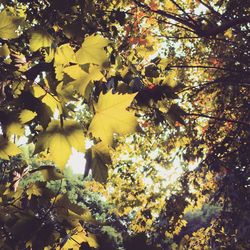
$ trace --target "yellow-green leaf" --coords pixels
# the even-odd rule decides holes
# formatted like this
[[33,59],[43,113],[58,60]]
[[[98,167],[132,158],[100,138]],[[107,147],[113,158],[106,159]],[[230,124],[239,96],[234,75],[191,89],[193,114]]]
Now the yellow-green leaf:
[[19,119],[22,124],[24,124],[34,119],[37,115],[37,113],[26,109],[22,110],[19,116]]
[[80,64],[93,63],[98,65],[102,65],[106,60],[107,62],[107,55],[104,49],[104,47],[108,45],[109,41],[105,38],[100,35],[92,35],[88,37],[87,36],[84,41],[81,48],[76,52],[76,58],[78,63]]
[[112,141],[113,133],[117,133],[121,135],[125,135],[131,133],[135,131],[137,126],[137,121],[133,113],[128,111],[127,108],[133,100],[136,94],[112,94],[112,91],[110,91],[106,94],[100,94],[98,102],[94,105],[95,111],[95,115],[89,127],[89,131],[94,137],[99,138],[107,145],[111,145]]
[[5,10],[0,13],[0,38],[5,39],[12,39],[18,37],[18,35],[16,32],[17,29],[20,24],[23,20],[24,19],[16,16],[13,16],[9,15]]
[[45,31],[41,29],[37,29],[32,32],[30,42],[30,48],[32,52],[36,51],[41,48],[46,47],[50,47],[52,43],[53,39],[52,36]]
[[5,45],[0,46],[0,57],[7,57],[10,53],[10,51],[7,44],[3,44]]
[[63,177],[63,173],[57,168],[53,166],[47,165],[45,165],[40,167],[35,171],[40,171],[45,181],[56,180],[62,179]]
[[32,195],[37,196],[41,196],[42,194],[42,189],[39,185],[35,183],[36,184],[33,184],[30,186],[29,187],[27,190],[28,199],[31,199]]

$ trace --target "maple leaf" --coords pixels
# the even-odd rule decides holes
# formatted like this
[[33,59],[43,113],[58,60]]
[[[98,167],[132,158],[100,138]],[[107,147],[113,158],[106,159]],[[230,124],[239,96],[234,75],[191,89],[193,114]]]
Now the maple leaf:
[[61,110],[61,105],[59,100],[57,96],[56,96],[52,93],[48,91],[46,91],[41,87],[37,85],[31,87],[31,91],[34,96],[35,97],[39,99],[50,108],[52,112],[55,112],[56,108],[57,109]]
[[96,81],[100,80],[104,77],[100,70],[101,69],[97,66],[91,65],[89,68],[88,72],[84,71],[79,65],[73,65],[75,66],[70,66],[65,68],[64,71],[67,74],[72,78],[75,80],[69,83],[68,83],[67,87],[69,86],[73,86],[73,88],[77,90],[77,92],[84,96],[87,85],[92,81]]
[[50,47],[52,43],[53,39],[52,36],[45,31],[41,29],[37,29],[32,32],[30,42],[30,50],[34,52],[41,48],[46,47]]
[[136,94],[112,94],[112,90],[105,94],[100,94],[98,102],[94,106],[95,111],[95,115],[89,127],[89,131],[94,137],[99,138],[107,145],[112,145],[112,141],[113,133],[116,133],[120,135],[125,135],[136,131],[137,121],[133,113],[128,111],[127,108],[133,100]]
[[24,111],[23,109],[19,115],[19,119],[22,124],[24,124],[34,119],[37,115],[37,113],[27,109],[24,109]]
[[92,35],[88,37],[87,36],[84,41],[81,48],[76,52],[76,59],[79,64],[83,64],[92,63],[99,65],[102,65],[106,60],[107,62],[107,56],[104,47],[108,45],[109,41],[105,38],[100,35]]
[[8,137],[12,136],[13,135],[20,136],[24,135],[24,128],[22,124],[18,122],[14,121],[7,125],[6,129],[6,133]]
[[84,136],[81,128],[76,122],[72,120],[64,121],[63,128],[58,120],[52,120],[48,126],[47,130],[39,137],[36,145],[35,154],[43,150],[48,149],[49,151],[49,156],[54,163],[59,167],[63,169],[67,162],[72,152],[72,147],[79,151],[83,152],[85,148],[84,147]]
[[0,158],[5,160],[9,160],[9,156],[13,156],[21,153],[23,152],[13,143],[9,141],[2,136],[0,136]]
[[106,182],[108,175],[108,169],[107,165],[110,164],[111,164],[111,160],[108,146],[103,143],[104,142],[99,142],[99,143],[95,145],[88,151],[90,155],[86,159],[86,167],[87,167],[91,168],[92,172],[92,175],[95,180],[99,182]]
[[12,39],[18,37],[18,35],[16,32],[17,29],[20,24],[23,20],[23,18],[8,15],[6,11],[2,11],[0,14],[0,38],[5,39]]
[[56,65],[60,64],[65,65],[71,62],[74,63],[76,62],[75,54],[72,47],[71,48],[70,44],[64,44],[57,48],[55,55],[55,65]]

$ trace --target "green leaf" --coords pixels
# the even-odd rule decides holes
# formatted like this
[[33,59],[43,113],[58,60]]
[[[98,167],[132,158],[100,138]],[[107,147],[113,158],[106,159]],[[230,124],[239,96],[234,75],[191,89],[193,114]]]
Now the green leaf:
[[72,147],[79,151],[83,152],[85,150],[84,143],[84,136],[81,128],[78,123],[72,120],[64,121],[63,128],[58,120],[52,120],[48,126],[47,130],[38,138],[38,142],[36,145],[35,154],[40,150],[49,149],[49,156],[56,165],[62,169],[64,168],[72,152]]
[[18,36],[18,34],[16,32],[17,29],[23,20],[24,19],[16,16],[13,16],[9,15],[5,10],[0,13],[0,38],[5,39],[10,39],[17,38]]
[[128,111],[127,108],[133,100],[136,94],[112,94],[112,91],[110,91],[106,94],[100,94],[98,102],[94,105],[95,111],[95,115],[89,127],[89,131],[94,137],[99,138],[107,145],[112,145],[113,133],[117,133],[120,135],[125,135],[129,133],[135,132],[137,127],[137,122],[136,118],[133,113]]
[[30,48],[33,52],[38,50],[38,49],[46,47],[50,47],[53,41],[53,40],[52,36],[45,31],[41,29],[35,29],[31,34],[30,44]]
[[9,160],[9,156],[14,156],[21,153],[23,152],[13,143],[9,141],[2,136],[0,136],[0,158],[5,160]]
[[92,35],[88,37],[84,39],[84,41],[81,48],[76,52],[76,58],[78,63],[81,64],[93,63],[98,65],[102,65],[106,60],[107,62],[107,55],[104,49],[108,44],[109,42],[108,40],[100,35]]

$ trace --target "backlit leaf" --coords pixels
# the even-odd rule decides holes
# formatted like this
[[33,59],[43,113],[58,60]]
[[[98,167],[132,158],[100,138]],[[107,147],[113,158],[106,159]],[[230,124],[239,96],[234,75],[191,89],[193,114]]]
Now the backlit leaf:
[[39,86],[37,85],[32,87],[32,92],[35,97],[38,98],[52,110],[52,112],[55,112],[56,109],[61,109],[61,105],[59,100],[58,97],[53,94],[54,93],[47,92],[42,88]]
[[18,35],[16,32],[17,29],[20,24],[23,20],[23,18],[18,17],[9,15],[6,11],[2,11],[0,14],[0,38],[5,39],[12,39],[18,37]]
[[32,195],[37,196],[41,196],[42,194],[42,188],[38,185],[35,183],[31,185],[27,190],[28,199],[31,199]]
[[38,113],[25,109],[23,110],[22,110],[19,116],[19,119],[22,124],[26,123],[34,119],[35,116],[36,118],[37,114]]
[[44,149],[49,149],[49,156],[54,163],[59,167],[63,169],[67,162],[72,152],[72,147],[79,151],[84,152],[84,136],[81,128],[76,122],[72,120],[64,121],[63,128],[58,120],[53,120],[48,126],[47,130],[40,136],[37,145],[36,143],[36,148],[35,153],[41,149],[46,150]]
[[6,130],[6,132],[7,136],[16,135],[16,136],[20,136],[24,135],[24,128],[22,124],[18,122],[11,122],[11,123],[7,125]]
[[71,78],[76,79],[68,84],[70,86],[72,85],[74,89],[76,89],[78,93],[79,93],[84,96],[86,87],[90,82],[95,81],[101,80],[104,77],[100,70],[101,69],[97,66],[93,66],[93,65],[89,67],[89,71],[87,72],[81,69],[82,68],[77,65],[73,65],[75,66],[71,66],[64,69],[64,72],[70,76]]
[[99,138],[107,145],[111,145],[112,141],[113,133],[117,133],[120,135],[125,135],[129,133],[135,132],[137,125],[137,121],[133,113],[128,111],[127,108],[133,100],[136,94],[112,94],[112,91],[110,91],[106,94],[100,94],[98,102],[94,105],[95,111],[95,115],[89,127],[89,131],[94,137]]
[[32,52],[36,51],[41,48],[48,47],[50,47],[52,43],[53,39],[52,36],[45,31],[41,29],[37,29],[32,32],[30,42],[30,48]]
[[22,151],[13,143],[4,138],[2,137],[4,136],[0,136],[0,158],[5,160],[9,160],[9,156],[14,156],[21,153]]
[[81,48],[76,52],[76,58],[78,63],[81,64],[93,63],[98,65],[102,65],[106,60],[107,62],[107,55],[104,49],[104,47],[108,45],[109,41],[105,38],[99,35],[92,35],[88,37],[87,36],[84,41]]
[[68,44],[64,44],[57,48],[55,55],[55,64],[61,64],[65,65],[71,62],[73,63],[76,62],[75,54],[72,47]]

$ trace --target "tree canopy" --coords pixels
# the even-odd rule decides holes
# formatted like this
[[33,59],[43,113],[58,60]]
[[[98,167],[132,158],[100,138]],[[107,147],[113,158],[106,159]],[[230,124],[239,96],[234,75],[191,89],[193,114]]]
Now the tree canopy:
[[[249,37],[249,0],[114,0],[110,1],[70,0],[48,0],[44,1],[2,0],[0,4],[0,214],[0,249],[101,249],[105,250],[122,249],[250,249],[250,179],[249,156],[250,146]],[[82,163],[85,168],[83,175],[73,175],[69,160],[76,152],[84,153],[85,159]]]

